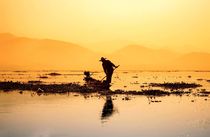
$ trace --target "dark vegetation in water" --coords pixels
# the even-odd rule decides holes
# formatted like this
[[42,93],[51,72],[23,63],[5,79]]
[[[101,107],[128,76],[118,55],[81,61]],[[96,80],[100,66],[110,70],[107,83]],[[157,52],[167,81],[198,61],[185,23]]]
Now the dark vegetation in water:
[[28,71],[14,71],[12,72],[21,73],[26,73]]
[[200,81],[204,81],[203,80],[202,78],[200,78],[196,80]]
[[202,91],[199,93],[209,95],[210,93],[210,92],[206,91]]
[[45,76],[40,76],[37,78],[46,79],[49,77]]
[[27,82],[33,84],[39,84],[43,82],[39,80],[31,80]]
[[19,90],[26,90],[39,92],[48,93],[59,93],[76,92],[80,92],[89,93],[93,92],[92,90],[87,88],[88,87],[82,86],[81,86],[78,84],[71,83],[67,84],[44,84],[33,82],[23,83],[19,82],[15,82],[9,81],[11,82],[0,82],[0,90],[6,91]]
[[52,76],[58,76],[62,74],[58,73],[54,73],[56,72],[52,73],[46,74]]
[[[11,91],[15,90],[26,91],[24,90],[30,91],[34,91],[41,94],[42,93],[66,93],[70,92],[83,93],[98,93],[102,95],[106,95],[108,94],[112,95],[116,94],[133,95],[138,95],[155,96],[159,96],[176,95],[180,95],[189,94],[192,92],[188,91],[188,92],[181,90],[171,91],[159,90],[153,89],[149,89],[137,91],[133,91],[117,90],[114,91],[102,89],[97,89],[91,88],[85,85],[80,85],[75,83],[59,84],[47,84],[39,83],[39,81],[32,81],[27,83],[15,82],[9,81],[7,82],[0,82],[0,90],[7,91]],[[182,89],[187,87],[190,88],[199,86],[201,85],[193,84],[182,83],[182,86],[179,85],[178,87]],[[204,92],[203,90],[202,94],[209,95],[210,93],[206,91]],[[164,86],[167,85],[173,85],[172,83],[170,84],[164,84]],[[177,83],[174,84],[177,86]]]
[[201,87],[201,85],[200,84],[192,83],[178,82],[174,83],[150,83],[149,86],[156,87],[160,87],[165,89],[178,90],[183,89],[194,88]]

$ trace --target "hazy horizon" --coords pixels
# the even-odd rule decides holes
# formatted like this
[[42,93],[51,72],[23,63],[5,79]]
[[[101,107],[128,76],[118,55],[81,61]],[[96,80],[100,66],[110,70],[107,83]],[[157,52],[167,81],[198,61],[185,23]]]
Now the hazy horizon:
[[43,1],[39,0],[6,0],[8,1],[0,0],[0,17],[2,21],[0,27],[0,33],[4,32],[8,32],[19,36],[35,38],[41,39],[46,38],[76,43],[97,52],[110,53],[129,44],[142,45],[151,48],[157,49],[162,48],[185,53],[194,51],[203,52],[210,51],[210,10],[208,7],[210,4],[209,0],[178,0],[174,1],[162,0],[154,0],[150,1],[142,0],[109,0],[105,1],[91,0],[88,1],[84,0],[52,0],[54,1],[48,0]]
[[7,68],[8,69],[14,68],[29,69],[58,69],[101,70],[101,64],[98,60],[103,56],[105,56],[116,64],[121,65],[120,69],[139,70],[169,70],[173,69],[184,70],[210,70],[210,66],[209,62],[210,58],[210,8],[209,10],[210,1],[206,0],[178,0],[174,1],[162,0],[108,0],[104,1],[96,0],[24,0],[0,0],[0,16],[1,22],[0,29],[0,33],[6,32],[15,36],[8,35],[8,38],[2,34],[0,44],[0,61],[1,69]]
[[163,49],[156,49],[150,48],[140,45],[128,45],[112,53],[106,54],[99,52],[95,52],[87,47],[79,45],[76,43],[70,43],[56,40],[48,39],[37,39],[24,37],[20,37],[13,35],[9,33],[0,33],[0,51],[1,57],[0,59],[1,69],[26,69],[33,70],[42,69],[75,70],[101,70],[101,62],[98,61],[102,56],[106,57],[115,63],[121,65],[120,69],[123,70],[210,70],[210,65],[207,63],[210,59],[210,53],[206,52],[197,52],[179,53],[172,50]]
[[[21,36],[8,32],[4,32],[0,33],[0,35],[11,35],[18,38],[24,38],[38,40],[50,40],[54,41],[67,43],[77,45],[81,47],[85,48],[92,51],[96,53],[101,53],[103,55],[109,55],[114,53],[120,50],[130,46],[137,46],[146,48],[154,50],[166,50],[171,51],[182,54],[191,53],[210,53],[210,51],[205,50],[203,51],[194,50],[184,51],[178,51],[171,49],[167,47],[154,47],[146,45],[139,44],[130,42],[130,44],[128,41],[124,43],[123,42],[121,46],[119,47],[121,48],[117,48],[114,50],[112,50],[108,52],[101,50],[96,50],[91,48],[86,45],[80,45],[80,44],[69,41],[61,40],[57,39],[53,39],[46,37],[41,38],[33,37]],[[116,42],[119,46],[120,40],[119,42],[115,41],[115,44]],[[103,42],[107,45],[106,43],[110,43],[108,41],[107,42]]]

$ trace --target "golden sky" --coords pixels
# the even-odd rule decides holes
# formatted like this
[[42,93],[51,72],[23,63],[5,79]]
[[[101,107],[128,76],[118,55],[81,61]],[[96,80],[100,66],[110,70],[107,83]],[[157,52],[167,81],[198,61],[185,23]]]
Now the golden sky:
[[24,36],[36,38],[47,38],[73,42],[97,51],[106,52],[112,52],[115,50],[130,44],[137,44],[154,48],[167,48],[185,52],[192,51],[210,51],[210,0],[0,0],[0,32],[9,32],[20,36]]

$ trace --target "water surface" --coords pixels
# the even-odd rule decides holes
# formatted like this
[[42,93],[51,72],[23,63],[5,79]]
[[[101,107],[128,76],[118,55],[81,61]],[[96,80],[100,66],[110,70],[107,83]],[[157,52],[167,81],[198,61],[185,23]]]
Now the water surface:
[[158,103],[152,102],[150,97],[142,96],[129,96],[130,100],[123,100],[126,95],[112,96],[113,109],[109,110],[105,110],[107,113],[112,112],[106,116],[102,115],[106,101],[106,97],[93,94],[94,95],[65,94],[64,95],[52,94],[45,96],[39,96],[29,91],[25,91],[21,95],[18,90],[14,92],[0,92],[0,136],[3,137],[96,137],[100,136],[101,137],[113,136],[118,137],[140,137],[138,136],[154,137],[209,137],[210,133],[210,97],[184,96],[172,96],[151,98],[154,100],[158,100],[162,101]]
[[[210,133],[210,98],[195,96],[193,94],[181,96],[168,96],[162,97],[142,96],[135,96],[117,95],[111,96],[111,101],[109,96],[101,96],[96,94],[88,95],[82,95],[74,93],[60,95],[56,94],[43,95],[39,96],[35,93],[30,91],[23,91],[23,93],[19,91],[7,92],[0,91],[0,137],[100,137],[105,137],[109,136],[118,137],[201,137],[209,137]],[[149,89],[148,84],[155,82],[161,83],[166,82],[178,82],[197,83],[203,86],[192,90],[193,92],[204,91],[210,91],[210,82],[206,81],[210,79],[210,72],[192,71],[116,71],[113,76],[113,83],[111,89],[136,90]],[[83,77],[83,71],[0,71],[0,81],[17,81],[26,82],[30,80],[40,80],[44,83],[64,83],[75,82],[80,84],[84,84]],[[104,72],[94,72],[92,76],[97,79],[101,80],[104,76]],[[58,76],[47,75],[53,72],[62,74]],[[40,76],[47,76],[47,79],[40,78]],[[126,97],[132,100],[125,100]]]

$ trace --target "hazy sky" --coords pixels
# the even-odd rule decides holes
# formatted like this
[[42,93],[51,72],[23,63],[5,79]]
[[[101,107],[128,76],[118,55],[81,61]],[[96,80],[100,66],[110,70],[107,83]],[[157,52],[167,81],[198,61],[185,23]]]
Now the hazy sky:
[[79,44],[98,51],[107,52],[111,52],[129,44],[138,44],[155,48],[165,47],[185,52],[194,50],[201,51],[210,51],[210,0],[0,0],[0,32],[9,32],[20,36],[24,36],[36,38],[48,38],[67,41]]

